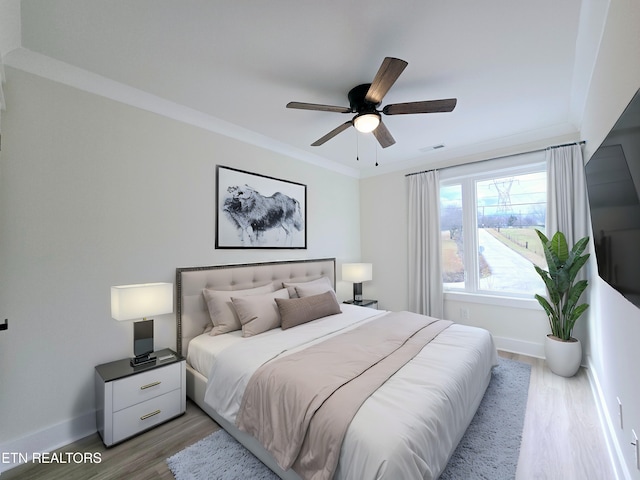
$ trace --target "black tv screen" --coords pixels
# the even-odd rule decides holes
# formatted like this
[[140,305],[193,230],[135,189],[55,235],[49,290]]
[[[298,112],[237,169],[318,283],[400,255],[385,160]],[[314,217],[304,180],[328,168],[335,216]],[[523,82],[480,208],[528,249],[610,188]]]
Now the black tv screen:
[[585,169],[595,248],[599,276],[631,302],[640,308],[640,90],[632,100],[603,142],[587,163]]

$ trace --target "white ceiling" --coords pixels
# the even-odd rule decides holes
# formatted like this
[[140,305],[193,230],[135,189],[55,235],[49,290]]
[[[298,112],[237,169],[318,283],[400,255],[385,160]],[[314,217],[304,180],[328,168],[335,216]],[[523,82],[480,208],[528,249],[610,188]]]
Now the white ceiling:
[[[256,2],[232,0],[22,0],[17,31],[21,33],[20,49],[3,53],[8,66],[53,62],[94,82],[97,93],[106,84],[148,92],[148,97],[164,104],[165,115],[172,109],[200,117],[201,123],[229,132],[299,158],[363,176],[417,165],[424,166],[474,152],[532,144],[576,133],[600,34],[586,19],[582,0],[497,0],[475,1],[375,0],[325,1],[275,0]],[[459,102],[452,113],[389,116],[382,118],[398,143],[386,149],[380,149],[371,134],[357,134],[352,127],[318,148],[310,144],[351,117],[345,114],[285,109],[286,102],[295,101],[348,106],[347,93],[355,85],[371,82],[385,55],[405,59],[409,64],[381,104],[455,97]],[[446,146],[431,152],[432,145]],[[15,5],[17,0],[1,0]]]

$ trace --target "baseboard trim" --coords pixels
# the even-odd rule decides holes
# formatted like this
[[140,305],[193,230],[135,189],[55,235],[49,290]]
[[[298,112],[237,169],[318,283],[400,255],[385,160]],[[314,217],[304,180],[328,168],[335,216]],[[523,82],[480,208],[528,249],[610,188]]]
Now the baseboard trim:
[[591,366],[590,357],[588,360],[587,374],[590,384],[595,402],[598,415],[602,428],[605,437],[605,441],[610,459],[613,467],[616,480],[631,480],[631,475],[628,469],[617,438],[615,426],[610,416],[606,407],[605,397],[600,385],[596,371]]
[[81,416],[11,441],[0,444],[0,473],[11,469],[27,461],[31,461],[34,453],[41,453],[50,452],[97,432],[95,410]]
[[494,341],[497,349],[507,352],[526,355],[531,357],[540,358],[544,358],[544,345],[540,343],[531,342],[514,339],[506,337],[500,337],[494,336]]

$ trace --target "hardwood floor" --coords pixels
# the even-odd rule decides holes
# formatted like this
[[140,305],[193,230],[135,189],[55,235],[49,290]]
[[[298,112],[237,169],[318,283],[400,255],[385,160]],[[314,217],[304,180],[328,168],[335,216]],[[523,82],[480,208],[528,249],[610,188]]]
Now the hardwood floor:
[[96,464],[27,464],[19,466],[1,474],[1,480],[19,479],[40,480],[161,480],[175,480],[166,463],[166,458],[218,430],[219,426],[196,405],[188,399],[185,414],[138,436],[107,449],[97,433],[73,443],[59,450],[61,452],[83,452],[100,453],[101,462]]
[[582,367],[577,375],[571,378],[563,378],[552,373],[545,364],[543,360],[499,351],[501,356],[532,364],[530,385],[519,459],[516,475],[516,480],[547,479],[609,480],[615,478],[607,451],[605,439],[598,417],[595,403],[586,371]]
[[[582,369],[574,378],[566,379],[552,374],[542,360],[500,351],[501,356],[532,364],[530,388],[516,479],[609,480],[615,478],[608,457],[604,437],[598,419],[586,372]],[[164,460],[170,456],[218,429],[218,425],[189,400],[185,415],[121,444],[106,449],[97,433],[63,448],[59,452],[81,452],[100,453],[101,464],[25,464],[3,473],[2,480],[19,479],[42,480],[129,480],[174,479]]]

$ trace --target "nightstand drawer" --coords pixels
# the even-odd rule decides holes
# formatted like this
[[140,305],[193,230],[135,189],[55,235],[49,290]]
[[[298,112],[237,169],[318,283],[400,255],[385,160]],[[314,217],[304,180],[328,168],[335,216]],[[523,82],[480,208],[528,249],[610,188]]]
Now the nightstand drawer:
[[180,415],[181,411],[181,396],[182,392],[178,389],[114,413],[113,418],[113,439],[114,443],[127,438],[176,416]]
[[173,390],[180,389],[182,376],[181,373],[182,363],[175,363],[162,368],[158,368],[142,373],[121,379],[113,382],[113,411],[115,412],[139,403],[164,394]]

